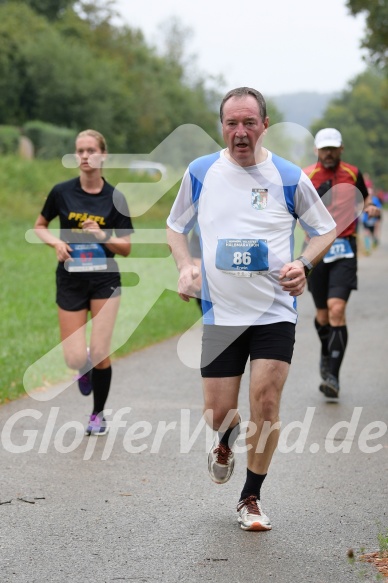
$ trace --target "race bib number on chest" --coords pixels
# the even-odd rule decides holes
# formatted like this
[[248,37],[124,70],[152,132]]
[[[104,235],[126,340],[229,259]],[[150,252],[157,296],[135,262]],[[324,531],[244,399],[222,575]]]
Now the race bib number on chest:
[[337,238],[331,246],[329,250],[324,257],[323,260],[324,263],[330,263],[339,260],[339,259],[350,258],[354,257],[354,253],[351,246],[350,241],[347,239],[341,238]]
[[218,239],[216,255],[216,268],[224,272],[235,276],[246,277],[251,277],[268,271],[268,248],[266,240],[256,239]]
[[103,248],[100,244],[94,243],[89,243],[85,244],[70,244],[72,251],[71,253],[72,261],[67,262],[67,270],[70,272],[79,272],[98,271],[107,269],[107,262],[105,253]]

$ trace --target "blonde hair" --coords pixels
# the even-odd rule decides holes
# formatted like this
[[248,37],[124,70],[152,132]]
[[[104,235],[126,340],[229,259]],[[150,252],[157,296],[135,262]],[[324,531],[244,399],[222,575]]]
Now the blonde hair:
[[78,138],[89,136],[95,138],[98,144],[98,145],[102,152],[107,152],[107,144],[104,136],[99,132],[95,130],[91,129],[87,129],[83,131],[82,131],[77,135],[76,140],[76,142]]

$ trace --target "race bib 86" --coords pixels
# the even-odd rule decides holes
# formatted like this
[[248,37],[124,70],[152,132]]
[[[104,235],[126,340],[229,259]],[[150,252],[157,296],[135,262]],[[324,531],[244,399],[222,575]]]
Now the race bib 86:
[[269,268],[268,263],[268,251],[267,240],[257,239],[219,239],[217,244],[216,259],[216,268],[224,272],[235,276],[246,277],[252,277],[259,274],[267,272]]

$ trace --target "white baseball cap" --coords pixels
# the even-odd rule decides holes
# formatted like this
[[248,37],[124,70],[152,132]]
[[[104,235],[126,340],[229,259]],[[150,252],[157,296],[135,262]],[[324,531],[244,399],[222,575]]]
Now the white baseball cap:
[[326,128],[319,131],[318,132],[315,137],[315,148],[319,149],[327,147],[340,147],[342,144],[342,138],[341,133],[337,130],[333,128]]

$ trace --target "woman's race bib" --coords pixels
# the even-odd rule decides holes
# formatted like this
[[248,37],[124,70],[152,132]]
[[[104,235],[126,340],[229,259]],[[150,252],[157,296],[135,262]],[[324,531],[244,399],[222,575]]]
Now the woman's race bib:
[[268,251],[267,240],[255,239],[218,239],[216,255],[216,268],[228,274],[243,277],[252,277],[267,272],[269,268],[268,263]]
[[329,263],[345,258],[350,258],[354,257],[354,253],[351,246],[350,241],[347,239],[341,238],[337,238],[333,243],[323,259],[323,263]]
[[70,272],[79,272],[98,271],[107,269],[107,259],[103,248],[100,244],[94,243],[86,243],[84,244],[69,244],[72,249],[71,256],[73,260],[66,263],[66,269]]

